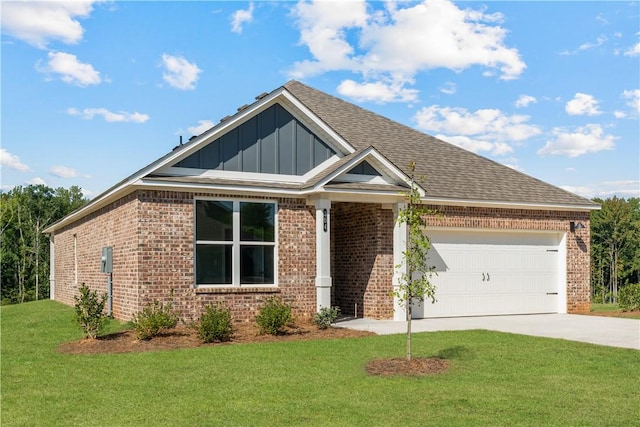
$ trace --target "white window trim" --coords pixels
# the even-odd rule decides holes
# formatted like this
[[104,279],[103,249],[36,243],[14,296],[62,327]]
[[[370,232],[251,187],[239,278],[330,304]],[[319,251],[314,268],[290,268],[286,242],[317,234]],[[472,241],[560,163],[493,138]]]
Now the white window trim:
[[[267,288],[277,286],[278,280],[278,206],[277,200],[267,199],[233,198],[205,197],[195,197],[193,205],[193,232],[194,244],[193,242],[194,284],[194,288],[217,288],[262,287]],[[196,206],[198,201],[208,201],[233,202],[232,221],[233,228],[231,241],[221,241],[197,240],[196,231],[197,211]],[[196,253],[198,244],[225,245],[232,245],[232,284],[197,284],[197,264]],[[240,203],[244,202],[270,204],[274,205],[274,242],[246,241],[240,241]],[[273,260],[274,282],[266,284],[242,284],[240,281],[240,249],[242,245],[259,246],[269,246],[274,248]]]

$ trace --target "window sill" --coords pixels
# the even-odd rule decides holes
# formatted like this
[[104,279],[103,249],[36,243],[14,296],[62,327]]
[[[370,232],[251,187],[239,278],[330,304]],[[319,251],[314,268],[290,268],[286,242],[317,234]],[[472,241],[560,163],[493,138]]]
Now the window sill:
[[195,294],[246,294],[261,293],[259,294],[270,293],[275,294],[281,292],[280,288],[274,286],[256,287],[243,286],[229,287],[207,287],[203,286],[197,287],[196,285],[195,290]]

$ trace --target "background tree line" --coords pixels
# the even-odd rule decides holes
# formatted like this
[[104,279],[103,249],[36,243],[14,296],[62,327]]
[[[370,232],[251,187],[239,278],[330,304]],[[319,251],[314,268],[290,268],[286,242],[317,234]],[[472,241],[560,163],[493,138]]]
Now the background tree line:
[[61,188],[53,189],[44,185],[31,185],[24,187],[18,186],[7,192],[0,192],[0,291],[2,304],[18,303],[38,299],[49,298],[49,238],[41,232],[49,225],[87,203],[79,187],[73,185],[70,189]]
[[627,199],[614,197],[604,200],[596,198],[592,200],[602,205],[600,210],[591,212],[591,279],[592,301],[598,303],[617,302],[619,290],[623,287],[635,283],[640,283],[640,198]]
[[[53,189],[43,185],[31,185],[24,187],[17,187],[7,192],[0,192],[0,287],[2,304],[16,303],[49,297],[49,239],[42,232],[47,226],[87,203],[79,187]],[[602,209],[591,213],[591,285],[593,302],[616,302],[619,290],[628,284],[640,282],[640,198],[627,199],[614,197],[605,200],[596,198],[592,200],[601,204]]]

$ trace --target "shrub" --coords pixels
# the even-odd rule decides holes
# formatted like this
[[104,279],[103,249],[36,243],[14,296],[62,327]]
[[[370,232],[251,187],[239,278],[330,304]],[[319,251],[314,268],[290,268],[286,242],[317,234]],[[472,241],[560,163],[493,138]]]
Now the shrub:
[[140,313],[134,315],[131,323],[136,332],[138,340],[147,340],[159,335],[161,333],[176,326],[178,322],[178,318],[177,314],[173,312],[173,299],[172,295],[166,305],[157,300],[147,304]]
[[231,311],[228,307],[222,304],[215,306],[207,306],[204,314],[200,317],[199,322],[196,328],[198,337],[205,343],[216,342],[225,342],[230,340],[233,335],[232,318]]
[[87,338],[96,339],[104,327],[108,317],[103,312],[108,295],[105,293],[99,296],[96,290],[92,290],[83,282],[79,289],[79,296],[74,296],[75,304],[75,320],[83,330]]
[[284,303],[281,298],[273,296],[267,299],[264,304],[260,309],[256,317],[256,321],[258,325],[261,334],[266,333],[273,335],[277,335],[281,333],[285,325],[293,320],[291,313],[291,305]]
[[619,292],[618,298],[619,306],[622,311],[640,311],[640,283],[635,284],[629,284],[621,288]]
[[314,322],[318,327],[320,329],[326,329],[330,327],[332,323],[334,323],[338,316],[340,312],[339,307],[322,307],[319,312],[315,314],[314,318]]

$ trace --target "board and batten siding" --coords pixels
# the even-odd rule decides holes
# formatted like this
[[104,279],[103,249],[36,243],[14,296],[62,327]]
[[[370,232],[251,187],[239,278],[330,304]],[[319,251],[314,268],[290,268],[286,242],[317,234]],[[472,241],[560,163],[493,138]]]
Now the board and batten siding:
[[335,154],[335,151],[291,115],[288,111],[278,104],[275,104],[174,165],[176,167],[216,170],[293,175],[303,175]]

